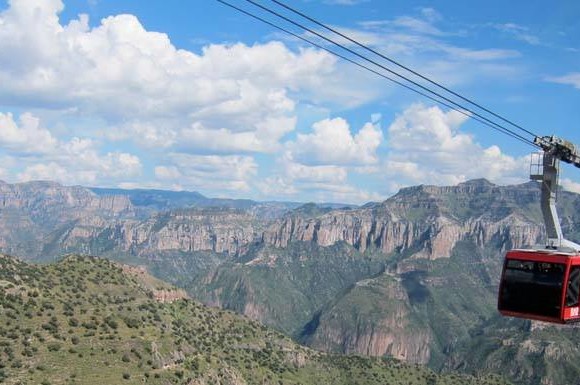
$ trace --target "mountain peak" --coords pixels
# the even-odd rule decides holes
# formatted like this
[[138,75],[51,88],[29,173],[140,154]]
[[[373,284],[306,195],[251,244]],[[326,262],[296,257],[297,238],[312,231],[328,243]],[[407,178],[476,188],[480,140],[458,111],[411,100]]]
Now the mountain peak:
[[492,183],[488,180],[484,178],[476,178],[478,179],[474,179],[463,182],[458,184],[458,187],[462,186],[475,187],[495,187],[496,185]]

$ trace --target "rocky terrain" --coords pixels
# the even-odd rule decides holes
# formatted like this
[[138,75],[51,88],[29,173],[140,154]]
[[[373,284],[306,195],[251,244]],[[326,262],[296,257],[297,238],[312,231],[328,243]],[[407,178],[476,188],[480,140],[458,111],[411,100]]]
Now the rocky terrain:
[[[148,271],[183,288],[190,296],[210,305],[236,311],[292,336],[296,340],[323,351],[394,357],[413,363],[427,364],[437,371],[462,370],[471,373],[495,372],[508,374],[513,380],[524,384],[566,383],[555,371],[558,355],[544,348],[561,329],[549,326],[541,333],[532,333],[535,323],[516,327],[508,319],[498,317],[495,307],[497,287],[503,254],[507,249],[539,243],[543,235],[539,205],[539,188],[534,182],[516,186],[497,186],[481,179],[450,187],[420,186],[405,189],[386,201],[355,208],[308,205],[272,212],[255,205],[215,207],[203,205],[154,210],[150,200],[98,193],[79,187],[64,187],[53,184],[2,185],[5,191],[19,191],[3,197],[5,209],[0,210],[0,233],[2,250],[43,261],[71,252],[106,256],[147,267]],[[580,196],[564,192],[560,194],[559,209],[564,231],[573,241],[580,239]],[[580,358],[571,334],[564,334],[566,358]],[[580,375],[580,369],[571,364],[564,378]],[[55,213],[48,217],[40,214],[44,211]],[[480,346],[491,346],[483,353]],[[505,360],[514,353],[515,360]]]

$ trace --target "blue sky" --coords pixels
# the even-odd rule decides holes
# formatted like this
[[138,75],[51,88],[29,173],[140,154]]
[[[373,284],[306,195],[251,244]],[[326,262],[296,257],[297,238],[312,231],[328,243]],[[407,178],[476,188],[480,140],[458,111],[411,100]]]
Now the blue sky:
[[[57,0],[0,0],[0,179],[10,182],[49,179],[69,185],[196,190],[207,195],[265,200],[336,201],[355,203],[385,199],[404,186],[420,184],[450,185],[481,176],[501,185],[527,181],[529,152],[532,148],[365,71],[211,0],[149,2],[99,0],[64,2]],[[558,135],[580,144],[580,4],[576,1],[490,1],[483,4],[455,1],[297,0],[287,3],[457,91],[539,135]],[[562,184],[569,190],[580,191],[580,172],[565,167]],[[234,4],[263,15],[244,0],[227,0]],[[269,0],[260,0],[263,5],[276,6]]]

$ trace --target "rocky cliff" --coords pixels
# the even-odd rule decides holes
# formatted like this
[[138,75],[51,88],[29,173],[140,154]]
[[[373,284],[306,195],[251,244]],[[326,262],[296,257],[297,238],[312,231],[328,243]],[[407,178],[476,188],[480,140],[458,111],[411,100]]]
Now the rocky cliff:
[[531,215],[516,202],[537,202],[539,198],[536,185],[526,184],[517,189],[496,186],[486,181],[477,180],[451,187],[421,186],[405,189],[385,202],[354,210],[335,210],[320,216],[312,217],[289,215],[270,226],[264,233],[262,239],[266,243],[283,249],[292,241],[314,242],[320,246],[329,246],[342,241],[363,252],[370,248],[375,248],[386,254],[419,247],[415,253],[417,257],[432,259],[447,257],[457,242],[468,238],[474,240],[480,248],[492,240],[500,241],[502,249],[534,244],[539,241],[542,229],[534,215],[537,209]]
[[[36,232],[45,233],[45,241],[57,242],[64,250],[90,252],[92,243],[98,239],[110,249],[139,254],[171,250],[183,252],[209,251],[231,255],[241,255],[248,251],[250,245],[259,243],[283,249],[293,242],[312,242],[321,247],[327,247],[342,241],[363,253],[368,249],[378,250],[386,254],[414,249],[416,257],[432,259],[448,257],[456,242],[467,238],[474,239],[481,248],[493,239],[501,241],[503,249],[537,243],[542,233],[536,218],[523,211],[514,203],[513,188],[499,187],[478,180],[453,187],[422,186],[406,189],[385,202],[358,209],[332,210],[319,216],[306,216],[291,212],[277,220],[267,220],[250,211],[228,208],[177,209],[153,214],[148,218],[137,220],[130,200],[125,196],[99,196],[82,187],[65,187],[49,182],[35,182],[12,185],[0,182],[0,225],[6,235],[0,239],[0,247],[11,245],[10,235]],[[527,200],[533,201],[537,194],[533,186],[524,185],[520,190]],[[481,199],[482,195],[487,195],[486,203],[490,209],[478,211],[473,202]],[[455,207],[448,206],[452,200]]]
[[31,257],[39,257],[43,255],[57,255],[66,250],[67,244],[67,239],[86,236],[94,233],[93,228],[103,229],[118,220],[127,220],[134,217],[134,209],[128,198],[124,196],[98,196],[86,188],[78,186],[68,187],[52,182],[32,182],[17,184],[9,184],[0,181],[0,251]]
[[45,181],[10,184],[0,181],[0,208],[4,210],[15,209],[30,213],[32,217],[46,218],[48,213],[53,213],[60,217],[70,218],[84,216],[89,212],[93,212],[101,216],[115,216],[132,215],[133,207],[128,197],[120,195],[109,195],[99,196],[84,187],[78,186],[66,187],[54,182]]

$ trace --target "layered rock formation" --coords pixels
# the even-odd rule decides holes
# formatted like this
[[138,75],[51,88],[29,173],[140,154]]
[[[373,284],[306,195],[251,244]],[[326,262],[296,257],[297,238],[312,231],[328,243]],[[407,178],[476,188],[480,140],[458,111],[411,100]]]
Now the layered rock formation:
[[86,188],[79,186],[65,187],[57,183],[44,181],[15,184],[10,184],[0,181],[0,206],[1,210],[14,209],[21,210],[35,216],[46,217],[48,213],[55,213],[59,217],[84,217],[91,211],[101,216],[120,216],[133,214],[133,207],[127,196],[98,196]]
[[[290,242],[312,242],[324,248],[342,241],[363,253],[368,249],[377,249],[386,254],[419,247],[415,254],[419,257],[433,259],[447,257],[458,240],[474,238],[480,247],[495,239],[502,241],[502,248],[517,247],[536,243],[541,235],[541,226],[515,205],[512,189],[477,181],[453,187],[422,186],[406,189],[387,201],[364,208],[349,210],[334,210],[318,216],[310,217],[289,213],[279,220],[269,221],[259,217],[254,212],[235,209],[181,209],[157,213],[146,219],[136,220],[134,207],[126,196],[99,196],[82,187],[65,187],[49,182],[36,182],[12,185],[0,182],[0,227],[1,233],[0,246],[9,247],[11,235],[18,233],[41,242],[57,242],[63,250],[90,252],[92,243],[97,239],[107,244],[107,248],[139,255],[170,250],[184,252],[209,251],[233,256],[246,253],[250,245],[258,243],[284,249]],[[481,199],[481,194],[490,196],[486,203],[492,209],[478,211],[470,200]],[[526,199],[533,200],[538,193],[531,186],[519,189]],[[44,239],[40,241],[32,232],[41,233]],[[457,207],[448,207],[450,199]],[[475,211],[465,216],[465,210]]]

